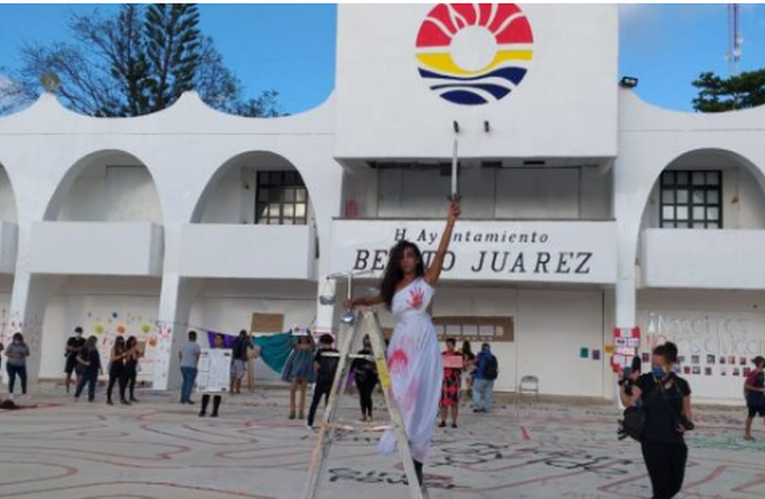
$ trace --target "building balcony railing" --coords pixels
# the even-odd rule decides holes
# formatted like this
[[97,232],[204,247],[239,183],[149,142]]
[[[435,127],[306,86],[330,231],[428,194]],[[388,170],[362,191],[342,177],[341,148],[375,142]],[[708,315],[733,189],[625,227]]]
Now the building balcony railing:
[[640,251],[641,285],[645,287],[719,289],[765,289],[765,260],[762,256],[762,249],[765,245],[765,231],[757,230],[654,229],[647,229],[643,232]]
[[180,261],[180,274],[187,277],[214,278],[281,279],[295,279],[300,280],[315,279],[315,231],[313,227],[305,225],[237,225],[215,224],[188,224],[183,226],[181,236],[182,257]]
[[103,275],[144,276],[160,276],[162,272],[164,244],[162,227],[149,222],[38,222],[32,226],[31,241],[30,270],[35,273],[46,274]]
[[[612,221],[492,220],[461,220],[455,226],[449,253],[445,259],[442,278],[457,281],[498,281],[615,284],[617,264],[616,223]],[[342,272],[350,270],[366,270],[379,277],[387,263],[390,249],[398,240],[405,239],[415,243],[421,248],[426,266],[431,260],[437,250],[445,220],[337,219],[332,223],[331,272]]]
[[18,226],[10,222],[0,221],[0,274],[11,274],[15,272],[17,250],[18,236]]

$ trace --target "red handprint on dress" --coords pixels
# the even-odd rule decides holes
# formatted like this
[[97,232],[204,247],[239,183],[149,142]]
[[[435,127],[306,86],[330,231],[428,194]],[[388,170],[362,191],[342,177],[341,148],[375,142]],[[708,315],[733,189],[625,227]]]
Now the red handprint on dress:
[[424,302],[424,291],[419,287],[410,290],[410,298],[407,302],[412,308],[416,309],[420,309]]

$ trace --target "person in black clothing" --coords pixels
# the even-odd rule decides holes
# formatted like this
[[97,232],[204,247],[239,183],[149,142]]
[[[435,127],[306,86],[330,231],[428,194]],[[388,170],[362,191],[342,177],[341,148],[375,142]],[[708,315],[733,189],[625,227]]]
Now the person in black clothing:
[[125,364],[124,368],[125,372],[125,383],[127,386],[129,394],[129,400],[131,403],[139,401],[135,397],[135,386],[137,378],[139,358],[143,355],[138,347],[138,343],[135,336],[130,336],[127,341],[126,348],[128,355],[125,360]]
[[754,440],[751,431],[754,418],[758,416],[762,417],[765,423],[765,358],[758,356],[752,360],[756,368],[748,375],[744,385],[745,389],[748,413],[745,426],[745,434],[744,439],[750,441]]
[[620,379],[622,403],[626,406],[633,406],[640,399],[645,410],[646,418],[641,443],[642,451],[653,489],[653,499],[671,499],[681,490],[684,478],[688,452],[684,439],[684,433],[693,429],[690,390],[688,382],[673,372],[673,367],[677,360],[677,348],[674,343],[668,342],[653,349],[652,372],[641,375],[632,386],[632,395],[627,394],[626,385]]
[[119,390],[120,400],[123,405],[130,405],[125,396],[127,376],[126,375],[125,362],[131,353],[127,350],[124,337],[118,336],[112,349],[111,354],[109,370],[109,378],[107,392],[107,404],[113,405],[112,396],[113,389],[115,384],[119,383]]
[[[355,359],[352,364],[351,369],[353,373],[359,393],[362,416],[362,422],[373,421],[373,404],[372,395],[375,387],[378,382],[378,377],[375,363],[370,360],[364,359]],[[357,354],[372,356],[373,354],[371,343],[369,336],[365,336],[363,340],[363,347]]]
[[97,349],[97,337],[91,335],[87,341],[85,346],[81,349],[76,358],[78,365],[77,369],[79,376],[79,381],[75,393],[75,400],[78,400],[86,384],[88,384],[88,398],[89,402],[93,402],[95,397],[95,390],[99,373],[103,374],[99,353]]
[[326,406],[331,391],[340,357],[325,355],[329,353],[338,354],[338,351],[332,347],[334,340],[330,334],[324,334],[320,337],[319,344],[319,349],[316,354],[314,360],[314,368],[317,373],[316,383],[306,425],[310,429],[312,429],[316,412],[322,397],[324,397]]
[[76,357],[87,341],[82,336],[83,330],[80,326],[74,329],[75,335],[69,338],[66,345],[65,354],[66,361],[65,366],[65,374],[66,372],[65,385],[67,394],[70,393],[70,386],[72,382],[72,374],[75,373],[75,388],[79,383],[80,376],[76,371],[77,364]]

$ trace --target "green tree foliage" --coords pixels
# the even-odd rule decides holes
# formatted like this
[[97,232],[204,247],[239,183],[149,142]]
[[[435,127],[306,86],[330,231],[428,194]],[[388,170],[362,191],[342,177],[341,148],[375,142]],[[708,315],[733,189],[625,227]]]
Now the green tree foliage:
[[711,72],[702,73],[692,84],[698,89],[698,96],[693,99],[692,104],[696,111],[707,113],[720,112],[750,108],[765,104],[765,68],[732,76],[728,78],[723,78]]
[[271,89],[254,98],[244,99],[242,83],[226,66],[211,37],[203,35],[199,29],[200,14],[196,4],[124,4],[115,15],[104,16],[97,12],[89,15],[75,15],[70,19],[71,42],[46,45],[26,45],[21,52],[22,66],[16,70],[1,69],[0,73],[8,74],[10,78],[0,81],[0,113],[11,111],[37,98],[40,91],[40,76],[46,73],[55,73],[61,81],[57,92],[66,106],[83,114],[106,117],[137,116],[162,110],[177,100],[184,91],[196,90],[204,101],[218,110],[249,116],[279,116],[278,93]]

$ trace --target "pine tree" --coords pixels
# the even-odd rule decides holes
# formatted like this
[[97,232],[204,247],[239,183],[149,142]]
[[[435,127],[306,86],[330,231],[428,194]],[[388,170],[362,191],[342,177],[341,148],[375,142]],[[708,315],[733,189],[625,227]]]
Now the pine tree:
[[699,90],[698,96],[691,101],[696,111],[708,113],[713,112],[722,112],[750,108],[765,104],[765,68],[756,71],[746,72],[725,79],[711,72],[702,73],[692,84]]
[[146,51],[150,76],[148,82],[150,93],[149,110],[154,111],[163,109],[183,93],[194,88],[194,82],[200,59],[201,37],[200,32],[197,28],[199,21],[199,12],[196,4],[152,4],[147,8],[145,25]]

